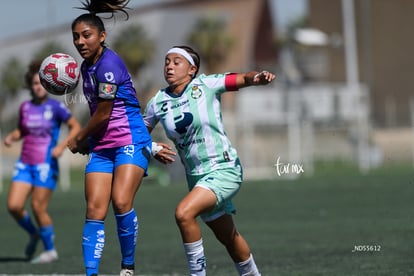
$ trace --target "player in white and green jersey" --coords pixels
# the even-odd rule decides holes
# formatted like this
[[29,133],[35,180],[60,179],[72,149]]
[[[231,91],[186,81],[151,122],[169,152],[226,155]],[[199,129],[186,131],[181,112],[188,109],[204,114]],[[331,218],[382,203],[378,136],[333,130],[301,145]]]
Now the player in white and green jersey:
[[202,175],[213,171],[222,168],[234,167],[237,159],[237,155],[236,151],[232,146],[224,130],[221,115],[219,98],[221,93],[226,91],[225,83],[226,75],[213,75],[209,76],[201,75],[190,83],[179,96],[174,95],[169,88],[161,90],[150,101],[146,115],[146,120],[151,128],[160,120],[163,125],[167,135],[174,143],[186,170],[186,173],[190,175]]
[[[215,234],[219,241],[224,244],[240,275],[260,275],[246,241],[237,231],[231,215],[236,212],[231,200],[239,190],[242,182],[242,169],[236,151],[225,133],[220,106],[220,98],[222,93],[253,85],[264,85],[273,81],[275,75],[266,71],[258,72],[218,74],[197,76],[200,65],[200,57],[192,48],[185,46],[178,46],[169,50],[166,55],[164,69],[164,76],[169,86],[161,90],[149,101],[144,114],[144,120],[150,132],[160,121],[167,136],[174,143],[185,169],[190,192],[184,198],[177,206],[175,216],[182,238],[191,275],[205,275],[205,260],[200,227],[196,218],[200,216]],[[162,162],[167,163],[172,161],[170,148],[163,143],[164,148],[157,153],[156,158]]]

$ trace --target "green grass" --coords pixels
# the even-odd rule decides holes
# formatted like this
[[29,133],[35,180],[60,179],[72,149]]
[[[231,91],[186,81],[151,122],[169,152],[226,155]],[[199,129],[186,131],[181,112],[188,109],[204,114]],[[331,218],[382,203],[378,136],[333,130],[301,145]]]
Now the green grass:
[[[234,217],[238,228],[249,243],[263,276],[272,275],[414,275],[414,175],[411,168],[389,168],[375,171],[362,175],[351,169],[326,169],[320,170],[312,177],[305,177],[294,180],[277,179],[273,181],[245,182],[235,201],[239,213]],[[28,237],[18,227],[6,212],[6,192],[0,195],[0,201],[3,206],[0,210],[0,274],[83,274],[81,250],[81,237],[84,214],[84,203],[81,173],[74,173],[72,189],[68,192],[56,191],[50,206],[50,211],[54,219],[56,231],[56,245],[60,255],[60,261],[47,265],[31,265],[23,260],[23,250]],[[138,213],[140,226],[136,260],[138,275],[188,275],[179,234],[174,221],[174,209],[179,200],[187,191],[184,184],[163,187],[145,180],[136,198],[135,207]],[[207,260],[208,275],[237,275],[229,257],[207,228],[203,226],[203,237]],[[100,270],[102,274],[118,274],[120,259],[113,214],[110,210],[106,222],[106,243]],[[380,250],[368,252],[351,252],[358,245],[376,245]]]

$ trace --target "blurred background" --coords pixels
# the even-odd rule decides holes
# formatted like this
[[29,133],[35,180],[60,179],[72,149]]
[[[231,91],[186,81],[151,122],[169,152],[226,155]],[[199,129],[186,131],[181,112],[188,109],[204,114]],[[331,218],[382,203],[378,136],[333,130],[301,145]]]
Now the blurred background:
[[[277,80],[270,86],[247,88],[239,93],[227,93],[223,98],[223,117],[229,136],[240,155],[247,179],[276,179],[280,177],[295,178],[300,175],[312,175],[320,164],[346,163],[356,166],[362,173],[383,166],[414,163],[414,102],[411,89],[413,55],[408,54],[414,42],[409,34],[414,19],[411,15],[414,2],[409,0],[209,0],[156,1],[130,0],[129,21],[122,17],[105,21],[108,34],[107,44],[122,56],[134,78],[138,96],[144,108],[151,96],[166,85],[162,73],[165,53],[171,46],[186,44],[195,48],[202,56],[200,73],[244,72],[254,70],[268,70],[277,74]],[[80,1],[56,0],[18,0],[3,4],[3,9],[11,14],[0,18],[0,70],[1,94],[0,109],[2,138],[16,126],[18,107],[22,101],[30,98],[29,93],[23,86],[23,76],[30,60],[41,59],[54,52],[66,52],[82,62],[73,45],[70,26],[72,21],[84,11],[72,8],[80,5]],[[78,120],[85,124],[90,114],[79,86],[72,94],[58,98],[67,104]],[[11,148],[0,147],[1,179],[10,175],[21,148],[16,145]],[[66,152],[62,160],[62,186],[70,186],[69,168],[83,167],[86,158]],[[183,176],[179,162],[167,168],[152,162],[152,166],[164,176],[160,181],[169,183]],[[156,141],[166,140],[162,129],[155,129],[153,137]],[[281,174],[278,164],[292,169]],[[299,167],[304,170],[291,170]]]

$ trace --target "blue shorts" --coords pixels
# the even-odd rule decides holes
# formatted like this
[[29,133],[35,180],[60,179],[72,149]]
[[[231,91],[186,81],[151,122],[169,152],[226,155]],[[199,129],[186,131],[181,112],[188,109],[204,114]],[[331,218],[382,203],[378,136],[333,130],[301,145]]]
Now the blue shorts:
[[88,163],[86,164],[85,173],[98,172],[108,173],[113,174],[116,168],[121,165],[128,164],[132,164],[141,167],[145,172],[145,177],[147,174],[147,170],[150,157],[151,153],[150,145],[143,146],[132,144],[124,146],[115,148],[102,149],[96,152],[90,153]]
[[15,165],[12,180],[14,182],[25,182],[34,186],[47,188],[53,191],[56,187],[59,172],[58,171],[58,166],[57,162],[37,164],[33,165],[23,163],[19,159]]
[[200,215],[201,218],[206,222],[215,220],[225,214],[233,214],[237,211],[233,204],[232,199],[237,193],[241,187],[243,175],[241,164],[237,164],[235,167],[219,169],[204,175],[195,176],[187,175],[187,179],[189,188],[191,191],[195,186],[211,190],[215,193],[217,200],[215,208],[211,211]]

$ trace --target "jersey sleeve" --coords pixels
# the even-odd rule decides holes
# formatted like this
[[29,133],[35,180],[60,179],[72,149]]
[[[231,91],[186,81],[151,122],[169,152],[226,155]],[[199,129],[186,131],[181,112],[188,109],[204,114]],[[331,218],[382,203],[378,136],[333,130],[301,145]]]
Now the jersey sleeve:
[[223,74],[218,74],[206,75],[202,74],[194,81],[199,82],[200,82],[213,91],[217,93],[221,93],[226,91],[225,82],[225,75]]
[[154,129],[159,120],[156,115],[155,108],[155,96],[152,98],[151,98],[146,106],[143,117],[145,125],[150,128]]
[[238,89],[236,79],[237,81],[237,74],[235,73],[227,73],[223,74],[215,74],[206,76],[204,75],[200,76],[199,79],[202,82],[209,88],[212,89],[218,93],[222,93],[228,91],[237,91]]
[[102,99],[109,100],[115,99],[118,89],[123,80],[122,79],[122,69],[118,62],[102,62],[97,70],[96,75],[96,79],[98,83],[98,97]]

